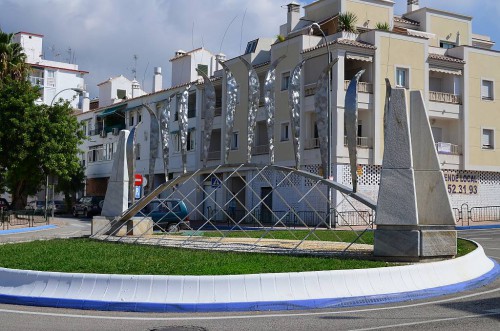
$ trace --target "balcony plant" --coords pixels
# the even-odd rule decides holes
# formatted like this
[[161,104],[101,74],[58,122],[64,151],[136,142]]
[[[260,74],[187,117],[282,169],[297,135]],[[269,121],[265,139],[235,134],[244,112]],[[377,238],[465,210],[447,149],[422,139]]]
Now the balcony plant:
[[355,14],[351,12],[347,12],[343,13],[338,14],[338,26],[337,31],[340,32],[346,32],[353,35],[357,33],[357,29],[356,24],[358,18],[357,18],[356,14]]

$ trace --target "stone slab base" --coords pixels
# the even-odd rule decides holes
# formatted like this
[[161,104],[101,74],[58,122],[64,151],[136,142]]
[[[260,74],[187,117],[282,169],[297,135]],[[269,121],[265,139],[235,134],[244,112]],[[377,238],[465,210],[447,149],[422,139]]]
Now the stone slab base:
[[134,236],[149,235],[153,234],[153,223],[152,219],[143,217],[133,218],[127,221],[117,222],[113,222],[113,219],[101,216],[97,216],[92,218],[91,233],[92,236],[97,235],[105,235],[124,236],[129,235]]
[[390,229],[385,228],[375,230],[374,235],[374,256],[383,257],[391,257],[402,260],[408,258],[408,260],[436,258],[451,257],[455,256],[457,252],[457,234],[455,230],[441,229],[435,229],[431,230],[427,229]]

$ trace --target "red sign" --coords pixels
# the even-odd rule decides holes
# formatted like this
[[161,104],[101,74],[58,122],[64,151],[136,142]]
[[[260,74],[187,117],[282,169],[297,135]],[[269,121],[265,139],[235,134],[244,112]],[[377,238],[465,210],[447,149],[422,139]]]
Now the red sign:
[[143,182],[143,178],[141,174],[135,174],[134,179],[134,185],[137,186],[141,186]]

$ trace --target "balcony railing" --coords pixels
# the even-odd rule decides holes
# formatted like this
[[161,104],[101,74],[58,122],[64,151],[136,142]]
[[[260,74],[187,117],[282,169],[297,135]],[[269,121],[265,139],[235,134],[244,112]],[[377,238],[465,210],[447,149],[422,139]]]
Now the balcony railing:
[[[358,85],[358,92],[371,93],[373,93],[373,84],[371,83],[363,82],[359,82]],[[351,80],[345,80],[344,88],[346,91],[349,85],[350,81]]]
[[438,154],[458,155],[461,155],[461,146],[445,142],[438,142],[436,143],[435,143]]
[[30,76],[30,81],[32,85],[37,86],[44,86],[44,78],[40,77]]
[[433,91],[429,91],[429,101],[439,102],[443,103],[460,104],[461,104],[461,96],[459,95],[441,92]]
[[259,145],[253,146],[252,151],[252,155],[260,155],[269,153],[269,144],[264,144],[266,145]]
[[314,95],[315,93],[316,87],[316,83],[312,83],[304,86],[304,95],[305,97]]
[[319,138],[313,138],[309,139],[306,139],[304,143],[304,149],[308,150],[311,149],[316,149],[320,147],[320,145]]
[[[357,147],[364,148],[372,148],[372,139],[368,137],[357,137]],[[347,136],[344,136],[344,146],[347,146]]]
[[209,151],[208,154],[208,160],[220,160],[221,158],[221,151]]

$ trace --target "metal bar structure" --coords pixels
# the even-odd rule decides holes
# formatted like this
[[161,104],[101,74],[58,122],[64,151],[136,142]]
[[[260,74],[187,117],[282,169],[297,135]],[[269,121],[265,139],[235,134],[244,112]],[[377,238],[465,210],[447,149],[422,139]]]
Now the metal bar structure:
[[[237,164],[211,167],[183,174],[159,186],[148,195],[137,201],[125,212],[105,226],[93,232],[93,237],[104,240],[188,248],[254,252],[276,252],[286,254],[308,254],[345,255],[371,252],[372,247],[368,245],[364,234],[372,230],[375,202],[359,193],[353,192],[349,187],[302,170],[277,165]],[[352,210],[348,212],[327,208],[327,193],[329,189],[338,191]],[[351,240],[342,239],[343,233],[329,227],[328,218],[339,224],[338,228],[352,233]],[[176,207],[185,205],[187,213],[172,212]],[[207,185],[211,178],[218,178],[216,187]],[[355,207],[363,204],[363,209]],[[178,233],[167,232],[180,230]]]

